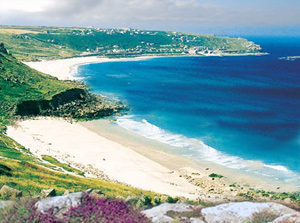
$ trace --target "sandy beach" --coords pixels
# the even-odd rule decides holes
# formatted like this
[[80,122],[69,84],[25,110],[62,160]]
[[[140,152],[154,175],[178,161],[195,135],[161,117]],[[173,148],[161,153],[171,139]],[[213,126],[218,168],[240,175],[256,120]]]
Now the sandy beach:
[[41,118],[41,119],[21,121],[16,128],[8,126],[7,135],[15,140],[30,150],[34,154],[38,156],[45,154],[58,158],[60,160],[73,164],[81,164],[85,166],[90,166],[94,169],[101,171],[112,180],[121,182],[132,186],[165,194],[169,194],[173,196],[182,196],[193,199],[197,198],[197,188],[176,173],[165,167],[116,142],[106,139],[78,124],[71,124],[70,122],[60,119]]
[[153,58],[153,56],[146,56],[135,58],[127,58],[113,59],[102,57],[92,56],[88,56],[90,57],[80,57],[65,59],[51,60],[35,62],[23,62],[30,67],[39,71],[50,75],[56,77],[60,80],[67,80],[74,79],[72,76],[72,72],[73,68],[75,70],[76,66],[82,65],[85,64],[97,63],[108,62],[118,61],[139,60]]
[[[294,187],[288,188],[278,184],[269,184],[261,179],[256,179],[240,173],[227,170],[223,167],[207,162],[195,163],[188,159],[171,153],[170,149],[162,144],[152,140],[144,139],[142,137],[129,132],[116,125],[112,124],[109,120],[99,120],[87,122],[75,123],[57,118],[42,118],[20,121],[14,126],[8,126],[7,131],[7,135],[29,149],[31,153],[39,157],[42,155],[49,155],[59,160],[85,172],[87,177],[96,177],[110,180],[142,189],[170,195],[176,197],[183,197],[195,200],[197,199],[214,202],[222,202],[240,200],[244,198],[235,196],[240,193],[246,193],[250,188],[259,189],[265,189],[279,191],[276,187],[280,186],[280,189],[286,191],[288,190],[293,191]],[[222,174],[225,177],[220,179],[208,177],[212,173]],[[229,185],[233,183],[242,186],[233,188]]]

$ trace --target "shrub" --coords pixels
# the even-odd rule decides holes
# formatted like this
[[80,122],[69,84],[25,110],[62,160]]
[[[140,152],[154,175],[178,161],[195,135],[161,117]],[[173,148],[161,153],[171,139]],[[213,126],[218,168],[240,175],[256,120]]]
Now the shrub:
[[0,211],[0,222],[3,223],[19,222],[22,223],[30,223],[33,222],[28,219],[31,213],[35,212],[34,205],[37,201],[36,199],[32,199],[28,200],[23,199],[17,203],[12,207],[14,208],[5,209]]
[[173,198],[169,196],[168,196],[166,200],[167,203],[176,203],[178,200],[178,198]]
[[161,203],[161,198],[159,197],[155,197],[154,200],[155,205],[160,205]]
[[151,206],[152,204],[151,205],[152,198],[148,196],[145,196],[144,199],[144,205],[147,206]]
[[217,173],[213,173],[209,175],[209,177],[214,178],[223,178],[223,176],[221,175],[215,174]]

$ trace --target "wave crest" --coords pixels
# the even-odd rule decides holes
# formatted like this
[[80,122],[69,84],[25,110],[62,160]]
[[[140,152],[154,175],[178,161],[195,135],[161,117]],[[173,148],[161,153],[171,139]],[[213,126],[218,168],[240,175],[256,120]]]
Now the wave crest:
[[[225,166],[229,168],[242,170],[263,176],[271,177],[277,179],[283,179],[289,181],[293,177],[298,175],[287,168],[283,166],[279,165],[263,164],[259,161],[246,160],[237,156],[230,155],[219,151],[207,145],[202,141],[198,139],[194,139],[186,137],[186,136],[169,132],[157,126],[150,123],[145,119],[139,120],[135,120],[135,116],[124,116],[117,119],[117,124],[123,128],[140,135],[149,139],[155,140],[177,148],[177,152],[184,156],[202,160],[210,161],[220,165]],[[299,181],[299,176],[297,178]]]

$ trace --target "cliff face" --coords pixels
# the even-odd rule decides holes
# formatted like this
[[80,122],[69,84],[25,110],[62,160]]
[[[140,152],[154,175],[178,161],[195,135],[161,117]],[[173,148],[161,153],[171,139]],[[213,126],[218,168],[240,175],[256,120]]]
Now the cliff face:
[[22,116],[39,115],[49,110],[57,109],[60,105],[65,104],[71,102],[75,100],[82,100],[83,98],[84,90],[80,89],[71,89],[53,96],[52,100],[31,100],[23,101],[17,105],[17,114]]
[[77,118],[93,118],[107,116],[111,115],[125,108],[123,104],[112,101],[105,99],[101,96],[92,94],[83,89],[78,89],[70,89],[53,96],[51,100],[31,100],[23,101],[17,105],[17,109],[16,114],[22,116],[35,116],[39,115],[48,116],[55,116]]

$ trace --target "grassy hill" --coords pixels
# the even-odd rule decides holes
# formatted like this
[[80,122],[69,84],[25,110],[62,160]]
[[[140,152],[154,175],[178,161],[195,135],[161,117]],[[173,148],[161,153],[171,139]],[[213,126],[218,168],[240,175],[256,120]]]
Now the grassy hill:
[[254,53],[260,51],[260,47],[254,43],[242,38],[237,38],[217,37],[213,35],[206,35],[161,31],[152,31],[133,29],[115,29],[83,28],[73,27],[68,28],[50,27],[20,27],[0,26],[0,39],[15,56],[19,59],[27,61],[42,59],[48,59],[72,57],[78,55],[101,55],[113,57],[121,57],[148,55],[183,55],[188,54],[191,49],[204,53],[211,51],[220,51],[226,53]]
[[73,83],[69,83],[60,81],[56,78],[50,76],[34,70],[25,65],[8,53],[3,44],[0,44],[0,114],[0,121],[3,130],[3,125],[6,125],[16,112],[17,105],[24,101],[33,100],[35,101],[43,99],[51,99],[53,96],[71,89],[79,88],[79,85]]

